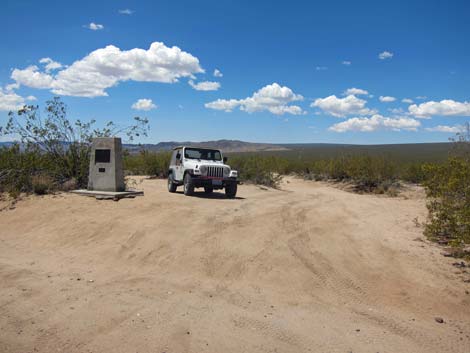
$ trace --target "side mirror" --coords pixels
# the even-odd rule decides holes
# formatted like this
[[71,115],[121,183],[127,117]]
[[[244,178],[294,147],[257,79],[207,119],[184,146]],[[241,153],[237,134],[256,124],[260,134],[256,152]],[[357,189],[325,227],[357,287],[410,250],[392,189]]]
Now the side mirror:
[[228,157],[223,157],[223,162],[226,163],[228,159]]

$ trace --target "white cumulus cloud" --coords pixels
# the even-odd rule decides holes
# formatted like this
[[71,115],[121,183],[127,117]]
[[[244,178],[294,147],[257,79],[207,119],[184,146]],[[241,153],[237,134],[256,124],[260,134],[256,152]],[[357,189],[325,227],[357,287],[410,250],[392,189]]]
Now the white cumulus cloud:
[[207,81],[200,82],[195,84],[193,80],[189,80],[188,83],[190,86],[196,90],[201,91],[217,91],[220,87],[221,86],[219,82]]
[[334,95],[329,96],[325,98],[320,98],[316,99],[312,104],[311,102],[311,107],[316,107],[320,109],[326,113],[336,117],[344,117],[348,115],[371,115],[377,112],[366,107],[366,100],[361,99],[352,94],[343,98],[339,98]]
[[402,99],[402,102],[405,103],[410,104],[414,103],[412,99],[406,98]]
[[273,84],[264,86],[264,87],[257,91],[250,97],[243,99],[220,99],[205,104],[206,109],[207,108],[229,112],[238,107],[242,110],[250,113],[262,111],[268,111],[277,115],[289,114],[298,115],[304,113],[300,106],[288,104],[293,102],[303,100],[302,96],[293,92],[289,87],[281,86],[274,82]]
[[387,51],[382,51],[384,52],[379,53],[378,57],[382,60],[390,59],[395,55],[391,52]]
[[404,116],[408,114],[401,108],[389,108],[388,111],[392,113],[395,116]]
[[91,23],[85,26],[87,28],[94,31],[99,30],[105,29],[103,28],[105,27],[101,24],[97,24],[93,22],[91,22]]
[[382,102],[386,102],[386,103],[390,102],[394,102],[396,99],[395,97],[389,96],[380,96],[379,99]]
[[118,11],[120,15],[121,14],[127,15],[131,15],[135,12],[133,10],[127,9],[122,9]]
[[50,58],[43,58],[39,60],[39,64],[40,63],[45,65],[46,72],[50,72],[50,71],[62,68],[62,64],[53,60]]
[[0,87],[0,111],[14,111],[19,109],[25,105],[28,100],[32,101],[37,99],[33,96],[29,96],[25,98],[21,96],[10,90],[5,90]]
[[369,93],[368,91],[363,89],[353,87],[348,89],[342,94],[345,95],[368,95]]
[[21,85],[36,88],[50,89],[54,94],[85,97],[108,96],[106,89],[115,86],[122,81],[136,81],[174,83],[181,77],[191,77],[195,74],[204,72],[197,58],[175,46],[169,47],[159,42],[153,42],[148,50],[137,48],[129,50],[123,50],[111,45],[96,50],[55,74],[51,74],[39,71],[38,66],[30,66],[25,69],[17,69],[13,70],[11,78]]
[[157,105],[154,104],[151,99],[139,99],[133,104],[132,104],[131,108],[136,110],[149,111],[157,108]]
[[421,125],[419,121],[411,118],[403,117],[391,118],[376,114],[370,117],[355,117],[333,125],[329,129],[330,131],[339,132],[355,131],[362,132],[371,132],[379,130],[388,130],[399,131],[403,130],[410,131],[416,131],[419,126]]
[[213,76],[216,77],[222,77],[223,75],[221,71],[217,69],[216,68],[213,72]]
[[33,88],[44,89],[51,88],[54,82],[54,78],[50,74],[39,71],[39,68],[35,65],[31,65],[24,69],[15,69],[12,71],[11,78],[17,82],[15,83],[22,85]]
[[15,82],[16,83],[9,84],[5,86],[5,90],[9,92],[10,92],[16,89],[20,88],[20,84],[19,84]]
[[463,126],[459,125],[454,126],[438,125],[438,126],[426,128],[425,130],[427,131],[434,132],[455,133],[458,133],[463,131]]
[[343,63],[341,64],[348,66],[349,66],[353,63],[351,61],[345,60],[341,62]]
[[417,117],[426,118],[433,116],[470,116],[470,102],[460,102],[448,99],[439,102],[433,101],[429,101],[418,105],[416,104],[411,105],[408,107],[409,113]]
[[215,101],[213,101],[205,104],[205,107],[208,108],[216,110],[222,110],[226,112],[230,112],[237,107],[241,105],[240,100],[232,99],[226,100],[228,99],[218,99]]

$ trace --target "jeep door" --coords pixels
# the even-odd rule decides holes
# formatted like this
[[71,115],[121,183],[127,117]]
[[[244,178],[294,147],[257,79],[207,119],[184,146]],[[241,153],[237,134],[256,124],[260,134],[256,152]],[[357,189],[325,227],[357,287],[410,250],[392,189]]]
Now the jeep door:
[[175,171],[175,179],[179,181],[182,181],[183,179],[183,171],[184,173],[183,166],[183,150],[181,149],[177,149],[179,150],[176,150]]

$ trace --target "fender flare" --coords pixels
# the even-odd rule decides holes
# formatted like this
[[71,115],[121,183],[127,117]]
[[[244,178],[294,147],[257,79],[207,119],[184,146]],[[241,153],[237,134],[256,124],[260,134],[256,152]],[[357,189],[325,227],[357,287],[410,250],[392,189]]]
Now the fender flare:
[[183,181],[186,176],[188,173],[191,177],[193,174],[192,169],[186,169],[183,174]]

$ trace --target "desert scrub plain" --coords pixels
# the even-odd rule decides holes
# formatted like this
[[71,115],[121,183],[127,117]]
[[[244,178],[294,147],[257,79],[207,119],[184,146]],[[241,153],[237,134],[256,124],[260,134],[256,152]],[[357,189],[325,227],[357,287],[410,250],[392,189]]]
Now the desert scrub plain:
[[[241,351],[260,352],[467,352],[470,345],[470,278],[465,260],[469,242],[469,170],[468,135],[458,135],[449,155],[437,160],[368,151],[346,151],[319,159],[303,151],[301,159],[295,150],[272,153],[246,153],[229,155],[229,164],[240,172],[243,183],[235,200],[228,200],[218,192],[208,197],[200,193],[193,197],[167,193],[165,180],[169,154],[144,151],[124,156],[129,182],[145,192],[146,196],[109,203],[60,191],[86,184],[89,138],[113,134],[114,128],[97,130],[82,122],[70,122],[61,101],[52,100],[41,123],[37,108],[31,107],[11,116],[10,130],[24,137],[23,143],[0,149],[0,284],[0,352],[237,352]],[[145,123],[124,130],[132,134],[145,133]],[[346,184],[353,186],[349,192],[337,186]]]
[[[395,196],[399,195],[403,183],[411,183],[424,186],[428,195],[427,204],[429,214],[425,222],[425,234],[431,240],[452,247],[451,252],[455,256],[468,258],[468,245],[470,241],[470,193],[469,189],[470,143],[470,127],[468,122],[465,129],[454,137],[451,144],[409,145],[373,146],[341,146],[334,149],[319,145],[290,145],[287,150],[250,153],[234,153],[229,155],[232,168],[238,170],[242,182],[278,188],[284,175],[297,175],[307,180],[330,181],[347,186],[349,190],[361,193],[385,194]],[[0,133],[19,136],[22,143],[0,148],[0,191],[15,199],[22,193],[43,194],[87,186],[90,141],[94,137],[122,134],[132,141],[135,137],[146,136],[149,127],[147,118],[134,117],[134,125],[121,128],[110,122],[100,128],[95,127],[95,122],[72,121],[68,118],[66,105],[57,97],[47,102],[43,116],[38,106],[27,106],[15,113],[11,111],[7,125],[0,128]],[[150,152],[143,149],[137,153],[124,152],[124,167],[128,175],[147,175],[153,177],[166,178],[170,152]]]

